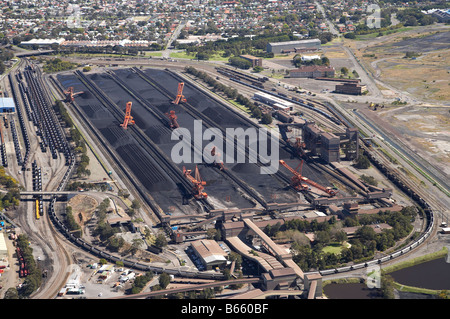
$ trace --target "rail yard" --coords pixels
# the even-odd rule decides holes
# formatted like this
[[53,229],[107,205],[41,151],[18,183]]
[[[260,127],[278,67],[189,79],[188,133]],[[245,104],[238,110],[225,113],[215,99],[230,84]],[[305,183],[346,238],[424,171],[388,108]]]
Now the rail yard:
[[[262,112],[274,116],[271,124],[263,125],[197,78],[180,67],[174,68],[162,62],[160,67],[130,67],[98,68],[93,72],[67,71],[56,74],[43,74],[39,65],[29,60],[22,60],[17,69],[9,74],[7,86],[16,104],[15,114],[6,114],[0,126],[2,165],[24,188],[18,215],[8,216],[18,233],[30,233],[30,244],[46,256],[42,264],[46,275],[41,289],[35,293],[35,298],[55,298],[68,279],[65,269],[77,255],[91,260],[95,257],[140,272],[168,273],[179,278],[211,279],[196,289],[233,284],[225,275],[224,269],[235,264],[226,262],[230,249],[244,257],[257,270],[243,274],[249,277],[233,280],[235,284],[253,284],[262,295],[277,295],[276,290],[294,290],[302,298],[320,298],[322,277],[391,262],[418,247],[437,231],[435,212],[447,209],[412,181],[380,151],[378,147],[332,105],[293,91],[274,89],[269,79],[223,67],[205,68],[205,72],[254,102]],[[352,216],[399,210],[415,205],[421,218],[418,224],[419,235],[396,250],[368,261],[315,270],[301,269],[294,261],[292,252],[265,234],[263,228],[293,220],[321,223]],[[115,184],[108,192],[90,191],[84,193],[98,199],[113,198],[116,214],[118,205],[129,211],[127,201],[116,194],[126,188],[131,199],[142,203],[137,215],[143,222],[135,222],[126,214],[120,214],[118,225],[127,225],[136,233],[136,227],[149,229],[153,235],[164,234],[172,251],[148,245],[149,259],[120,255],[100,244],[93,231],[86,227],[78,236],[66,223],[67,198],[74,198],[80,190],[66,191],[70,182],[90,180],[76,173],[81,157],[75,150],[72,134],[53,104],[57,100],[62,101],[92,153],[97,154],[90,159],[101,162],[102,183]],[[189,261],[167,263],[150,261],[158,256],[166,257],[179,249],[183,255],[198,241],[210,255],[207,259],[200,248]],[[382,179],[377,187],[362,179],[363,172],[353,165],[361,155],[366,156]],[[167,294],[166,290],[150,292],[127,296],[118,293],[113,298],[143,298]],[[220,246],[208,236],[212,229],[220,234]],[[19,262],[20,278],[26,278],[28,271],[23,262]],[[191,288],[179,288],[176,292],[185,292]]]

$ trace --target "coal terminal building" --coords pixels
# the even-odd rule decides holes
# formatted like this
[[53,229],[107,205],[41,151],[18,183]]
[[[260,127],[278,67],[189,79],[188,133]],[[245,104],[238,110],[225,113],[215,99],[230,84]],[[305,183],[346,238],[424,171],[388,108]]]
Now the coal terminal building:
[[284,42],[268,43],[266,49],[267,52],[277,54],[283,53],[294,52],[297,50],[302,50],[302,51],[306,50],[313,51],[320,49],[321,41],[318,39],[307,39],[309,40],[288,41]]

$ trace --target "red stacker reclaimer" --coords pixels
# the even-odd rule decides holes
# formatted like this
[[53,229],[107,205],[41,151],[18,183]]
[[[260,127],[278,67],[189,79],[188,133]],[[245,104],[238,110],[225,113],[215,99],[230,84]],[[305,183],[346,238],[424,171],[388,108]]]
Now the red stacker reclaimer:
[[72,103],[74,101],[74,97],[80,94],[81,94],[85,93],[82,91],[74,93],[74,89],[73,87],[69,87],[65,92],[64,90],[64,94],[66,94],[66,98],[65,102]]
[[192,171],[188,170],[184,167],[183,168],[183,173],[186,178],[193,184],[193,194],[194,198],[199,199],[206,199],[208,195],[207,194],[206,192],[203,192],[206,182],[201,180],[200,174],[197,166],[196,166],[195,171],[195,173],[194,177],[190,175]]
[[170,127],[173,129],[179,128],[179,125],[177,121],[177,114],[176,116],[175,111],[172,110],[168,113],[164,113],[168,116],[170,123]]
[[125,121],[121,124],[119,125],[121,126],[125,129],[127,129],[127,126],[130,124],[135,124],[135,120],[134,122],[132,115],[131,117],[131,110],[132,102],[127,102],[126,106],[126,110],[124,120]]
[[174,104],[179,104],[181,102],[185,103],[186,101],[186,99],[183,94],[184,82],[180,82],[178,85],[177,95],[174,101],[171,102]]
[[298,171],[298,166],[296,170],[295,170],[285,163],[285,161],[281,160],[280,159],[280,164],[282,165],[290,171],[293,175],[291,179],[291,186],[297,190],[300,191],[304,190],[308,190],[308,184],[326,193],[331,196],[334,196],[338,193],[332,189],[328,187],[325,187],[301,175],[301,172],[303,164],[303,159],[299,165],[300,169],[300,171]]

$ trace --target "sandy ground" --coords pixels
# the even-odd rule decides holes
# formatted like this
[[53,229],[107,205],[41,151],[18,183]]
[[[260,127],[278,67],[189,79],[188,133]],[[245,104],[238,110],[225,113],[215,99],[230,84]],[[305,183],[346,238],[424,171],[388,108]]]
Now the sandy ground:
[[405,107],[403,108],[392,108],[371,114],[371,118],[377,118],[387,122],[392,126],[396,128],[397,133],[402,136],[408,145],[421,156],[438,167],[448,178],[450,175],[450,130],[449,132],[450,123],[449,108]]
[[[427,28],[415,28],[408,31],[381,37],[372,40],[348,42],[347,45],[352,47],[357,57],[362,61],[374,77],[397,89],[407,92],[421,101],[438,103],[450,105],[449,75],[450,69],[448,63],[450,56],[450,47],[449,43],[450,33],[448,26],[436,25]],[[407,52],[417,52],[419,56],[412,58],[404,58]]]

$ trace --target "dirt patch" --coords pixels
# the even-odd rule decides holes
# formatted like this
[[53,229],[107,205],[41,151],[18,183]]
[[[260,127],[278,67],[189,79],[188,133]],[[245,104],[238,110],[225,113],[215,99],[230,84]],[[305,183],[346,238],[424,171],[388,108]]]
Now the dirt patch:
[[449,83],[448,79],[450,70],[446,64],[450,56],[450,50],[443,52],[435,52],[426,56],[423,56],[417,59],[405,59],[402,57],[388,58],[381,62],[377,63],[377,67],[380,71],[380,79],[398,88],[415,95],[424,98],[441,101],[450,101],[450,96]]
[[[352,43],[354,48],[355,44],[359,44],[360,48],[354,51],[357,58],[361,60],[376,78],[396,88],[409,93],[422,100],[428,100],[447,104],[450,99],[449,78],[450,69],[448,63],[450,56],[449,46],[447,41],[450,35],[447,27],[438,31],[434,30],[426,31],[426,30],[404,33],[400,33],[392,37],[382,37],[374,41],[367,41],[364,47],[359,43]],[[406,52],[415,52],[419,55],[412,58],[404,58]]]
[[341,59],[345,59],[349,58],[349,57],[346,51],[340,47],[324,47],[323,50],[324,50],[324,54],[327,58],[332,59],[337,59],[337,58]]
[[84,226],[92,217],[96,208],[99,205],[96,199],[90,196],[86,195],[77,195],[68,201],[68,206],[72,207],[73,217],[74,215],[75,220],[80,226]]
[[450,142],[449,135],[450,117],[448,116],[450,109],[447,107],[420,107],[416,106],[396,107],[388,106],[382,111],[373,112],[366,109],[360,111],[379,126],[384,127],[402,140],[412,151],[416,153],[424,159],[432,166],[439,170],[439,172],[447,178],[450,174]]

